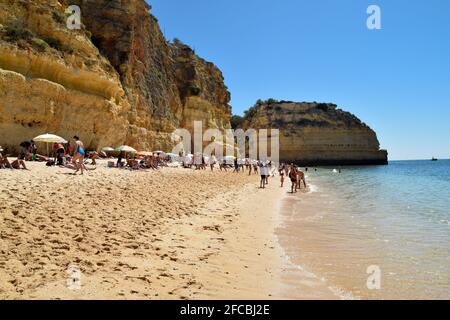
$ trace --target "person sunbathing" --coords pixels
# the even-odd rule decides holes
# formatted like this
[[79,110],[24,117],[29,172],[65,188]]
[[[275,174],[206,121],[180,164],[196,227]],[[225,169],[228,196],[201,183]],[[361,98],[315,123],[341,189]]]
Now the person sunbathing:
[[10,164],[13,169],[21,169],[21,165],[24,170],[29,170],[26,166],[24,160],[17,158],[19,159],[17,159]]
[[3,168],[11,169],[12,169],[12,168],[11,164],[6,156],[3,156],[0,152],[0,169],[5,169]]
[[135,159],[127,159],[127,167],[129,167],[133,169],[138,168],[139,168],[139,161]]
[[34,155],[35,160],[33,161],[41,162],[45,162],[49,161],[49,157],[48,159],[47,157],[37,154]]
[[145,160],[145,167],[150,169],[157,170],[158,168],[158,166],[157,159],[156,159],[153,157],[146,157]]

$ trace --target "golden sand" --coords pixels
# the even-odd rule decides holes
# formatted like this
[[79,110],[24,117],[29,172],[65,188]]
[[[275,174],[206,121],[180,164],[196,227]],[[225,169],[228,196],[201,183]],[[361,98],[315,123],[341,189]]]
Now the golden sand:
[[[279,201],[287,190],[279,187],[278,179],[272,179],[267,190],[258,189],[260,176],[253,175],[165,168],[158,171],[132,171],[106,168],[105,162],[100,162],[99,169],[82,175],[72,176],[70,170],[46,166],[41,163],[27,163],[31,170],[0,170],[0,299],[269,299],[292,298],[333,298],[332,294],[316,280],[288,265],[274,232],[277,223]],[[71,265],[81,270],[80,288],[68,287],[68,269]]]

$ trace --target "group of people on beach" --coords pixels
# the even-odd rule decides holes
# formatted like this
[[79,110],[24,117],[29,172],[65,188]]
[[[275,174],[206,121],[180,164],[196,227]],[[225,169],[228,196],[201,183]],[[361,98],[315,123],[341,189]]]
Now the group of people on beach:
[[[280,177],[280,187],[283,188],[284,186],[285,176],[290,178],[291,184],[291,193],[296,193],[300,189],[303,183],[304,188],[307,188],[305,175],[303,171],[300,170],[300,168],[292,163],[290,165],[283,163],[281,163],[278,168],[278,173]],[[259,160],[258,165],[261,178],[260,183],[260,188],[264,189],[269,182],[269,177],[275,177],[275,170],[273,166],[271,161],[264,162]],[[254,171],[257,172],[257,169]]]
[[307,187],[306,182],[305,173],[299,169],[300,168],[292,163],[289,165],[285,164],[281,164],[279,168],[279,173],[281,181],[281,187],[283,187],[284,183],[284,176],[290,177],[289,178],[291,182],[291,193],[295,193],[299,189],[301,189],[302,182],[303,183],[305,189]]
[[[220,171],[224,171],[226,172],[230,169],[234,173],[244,173],[248,172],[248,175],[256,174],[260,173],[260,188],[264,190],[269,183],[269,178],[275,176],[277,170],[272,161],[268,160],[264,161],[260,160],[242,159],[234,157],[223,158],[220,161],[213,155],[209,157],[204,155],[199,154],[197,155],[184,156],[181,167],[198,170],[205,170],[209,166],[210,166],[212,173],[217,165],[218,165]],[[307,187],[306,180],[304,172],[300,170],[300,168],[292,163],[288,164],[283,163],[278,166],[278,171],[280,178],[281,187],[284,187],[285,176],[289,178],[291,182],[291,193],[296,193],[302,186]]]
[[86,168],[85,158],[91,158],[95,166],[95,154],[88,154],[85,150],[83,142],[79,138],[78,136],[74,136],[73,145],[69,142],[64,144],[60,143],[53,143],[52,151],[53,155],[53,159],[49,157],[44,156],[37,153],[38,149],[34,140],[20,142],[18,149],[18,154],[17,159],[11,162],[8,159],[7,154],[3,155],[4,149],[0,146],[0,169],[22,169],[29,170],[26,165],[26,161],[32,161],[45,162],[49,166],[56,165],[63,166],[67,168],[75,170],[75,174],[80,171],[82,175],[84,170],[95,170],[95,168]]
[[[2,155],[5,150],[0,146],[0,169],[8,168],[13,169],[22,169],[29,170],[26,165],[25,161],[35,161],[46,162],[48,166],[56,165],[65,167],[74,170],[74,174],[88,170],[96,170],[96,160],[108,157],[104,152],[98,153],[94,151],[87,152],[83,143],[78,136],[73,136],[73,143],[54,143],[52,149],[53,159],[37,154],[37,147],[33,140],[23,142],[19,144],[18,158],[10,163],[6,155]],[[220,161],[213,155],[207,158],[204,154],[183,159],[181,166],[185,168],[193,168],[196,170],[205,170],[209,166],[212,173],[218,164],[220,171],[228,172],[228,169],[233,169],[232,173],[248,172],[248,175],[256,174],[260,173],[260,188],[265,189],[269,182],[269,177],[275,177],[276,168],[270,159],[266,161],[234,158],[234,160],[221,159]],[[167,165],[167,159],[163,159],[158,155],[146,155],[138,158],[135,154],[123,151],[118,154],[117,162],[108,162],[108,167],[126,168],[135,169],[158,169],[159,167]],[[291,182],[291,193],[295,193],[301,188],[302,184],[306,188],[306,181],[304,172],[297,166],[292,163],[288,164],[283,163],[278,166],[281,187],[284,187],[285,176],[289,178]],[[89,168],[86,166],[88,159],[92,161]]]
[[133,170],[143,170],[147,169],[158,170],[159,168],[167,165],[166,159],[157,154],[148,154],[139,156],[134,153],[130,153],[123,151],[121,151],[118,156],[116,163],[111,161],[108,163],[108,167],[127,168]]

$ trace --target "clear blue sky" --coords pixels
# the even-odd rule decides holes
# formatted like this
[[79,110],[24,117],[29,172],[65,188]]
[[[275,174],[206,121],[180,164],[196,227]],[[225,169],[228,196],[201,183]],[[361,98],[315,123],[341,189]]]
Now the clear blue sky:
[[[450,0],[292,0],[149,0],[164,33],[169,40],[176,37],[194,48],[199,55],[216,64],[222,71],[232,95],[233,112],[240,115],[258,99],[272,98],[299,101],[334,102],[342,108],[355,114],[376,131],[382,147],[388,149],[391,159],[426,159],[432,156],[450,159]],[[371,3],[381,7],[382,30],[368,30],[366,26],[367,15],[366,10]]]

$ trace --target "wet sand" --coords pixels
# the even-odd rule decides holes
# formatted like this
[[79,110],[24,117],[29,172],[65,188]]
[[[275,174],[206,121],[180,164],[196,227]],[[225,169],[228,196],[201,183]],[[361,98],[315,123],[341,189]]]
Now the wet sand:
[[[139,172],[106,168],[105,162],[100,162],[98,170],[75,176],[67,169],[46,167],[43,163],[27,163],[32,171],[0,169],[0,299],[282,299],[334,298],[331,292],[316,279],[290,265],[277,241],[275,230],[278,223],[279,204],[287,189],[279,189],[278,178],[271,179],[268,190],[259,190],[259,175],[238,174],[167,168],[157,171]],[[67,285],[72,276],[68,271],[74,267],[81,271],[80,288]]]

